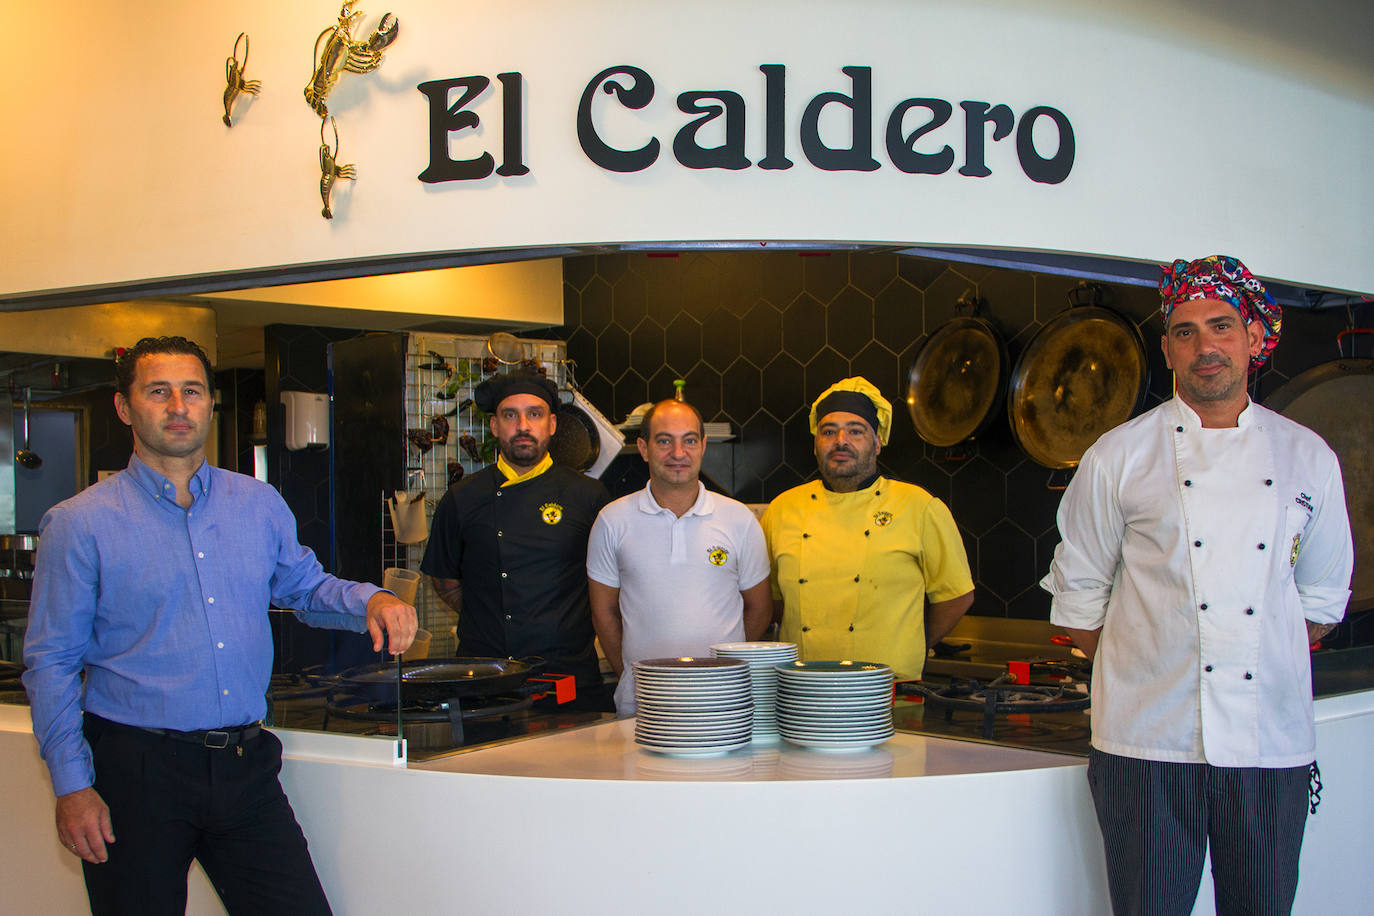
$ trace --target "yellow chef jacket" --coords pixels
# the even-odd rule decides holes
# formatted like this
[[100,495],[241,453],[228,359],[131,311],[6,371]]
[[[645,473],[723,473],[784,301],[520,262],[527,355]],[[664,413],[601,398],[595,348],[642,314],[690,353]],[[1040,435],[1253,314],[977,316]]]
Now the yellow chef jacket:
[[900,678],[919,678],[926,655],[924,601],[940,602],[961,596],[974,589],[965,549],[954,521],[946,505],[919,487],[880,476],[868,488],[850,493],[832,492],[817,480],[784,492],[772,502],[761,519],[772,560],[774,597],[785,601],[780,639],[797,643],[801,659],[820,660],[848,659],[888,663]]

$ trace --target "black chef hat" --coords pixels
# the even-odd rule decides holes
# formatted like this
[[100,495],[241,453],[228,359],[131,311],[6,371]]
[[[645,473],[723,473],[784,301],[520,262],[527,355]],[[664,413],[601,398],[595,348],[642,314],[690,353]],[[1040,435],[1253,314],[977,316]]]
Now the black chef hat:
[[556,411],[558,406],[558,394],[556,385],[546,377],[534,372],[519,371],[492,376],[478,385],[474,392],[474,403],[479,409],[488,414],[494,414],[502,401],[515,394],[530,394],[545,400],[548,404],[551,412]]

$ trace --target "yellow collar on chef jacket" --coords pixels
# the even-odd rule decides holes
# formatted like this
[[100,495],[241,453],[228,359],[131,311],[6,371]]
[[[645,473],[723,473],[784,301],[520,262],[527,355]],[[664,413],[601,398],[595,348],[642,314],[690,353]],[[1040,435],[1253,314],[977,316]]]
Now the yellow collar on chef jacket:
[[504,458],[504,456],[498,455],[497,462],[497,469],[505,478],[504,485],[511,485],[520,483],[536,477],[548,470],[553,464],[551,456],[546,453],[543,459],[532,469],[522,474],[518,473]]

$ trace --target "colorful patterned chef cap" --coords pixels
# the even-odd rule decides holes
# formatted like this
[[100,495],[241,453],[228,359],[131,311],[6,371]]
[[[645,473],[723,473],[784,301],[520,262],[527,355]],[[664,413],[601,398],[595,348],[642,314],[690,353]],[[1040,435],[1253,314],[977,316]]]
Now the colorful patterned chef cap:
[[1167,326],[1170,313],[1179,303],[1201,299],[1213,299],[1226,302],[1236,308],[1245,324],[1260,320],[1264,329],[1264,339],[1259,354],[1251,358],[1251,369],[1258,369],[1277,345],[1281,330],[1281,308],[1263,286],[1238,259],[1228,256],[1215,255],[1191,261],[1176,259],[1171,266],[1163,267],[1159,287],[1161,295],[1161,313]]
[[874,429],[882,445],[887,445],[891,426],[892,412],[891,403],[883,397],[875,386],[862,377],[852,377],[837,382],[820,395],[813,404],[809,416],[809,431],[814,435],[821,419],[828,413],[838,410],[853,413],[864,418]]

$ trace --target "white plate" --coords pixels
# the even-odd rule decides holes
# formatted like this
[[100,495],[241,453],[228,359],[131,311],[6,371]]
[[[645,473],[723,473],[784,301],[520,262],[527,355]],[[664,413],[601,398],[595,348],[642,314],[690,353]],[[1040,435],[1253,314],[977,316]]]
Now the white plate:
[[850,741],[838,741],[826,739],[813,739],[789,736],[784,733],[782,740],[795,745],[819,751],[840,752],[855,752],[865,750],[886,742],[892,738],[891,734],[885,737],[872,739],[858,739]]
[[647,751],[672,757],[691,757],[702,758],[723,756],[734,750],[745,747],[750,743],[747,739],[713,746],[695,747],[667,744],[652,743],[637,741],[640,746]]

